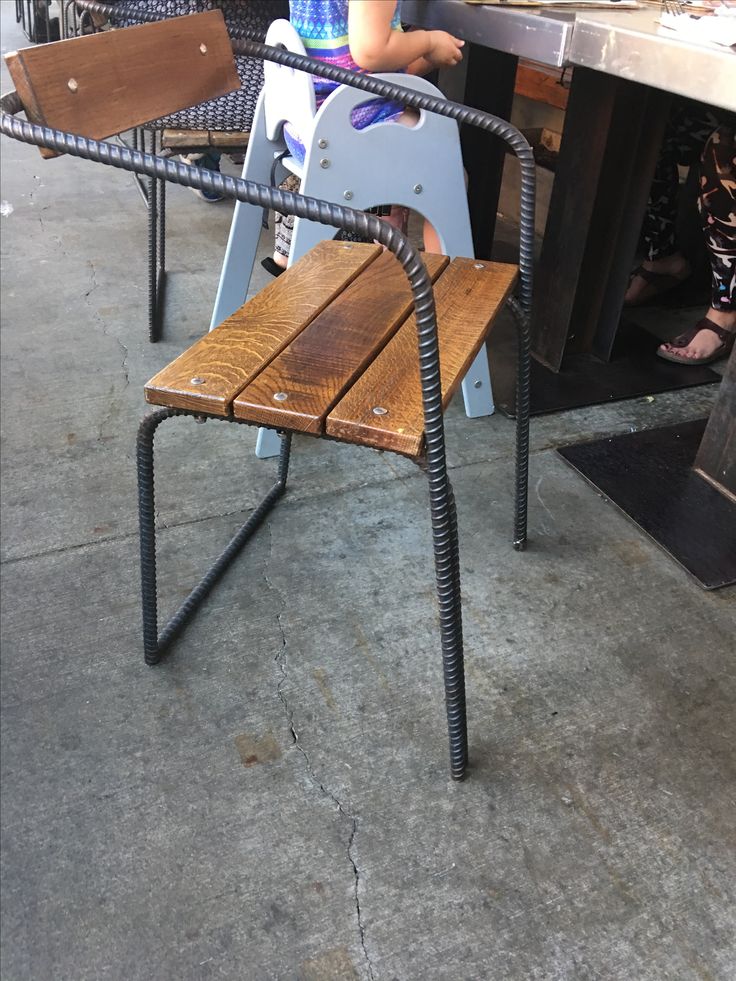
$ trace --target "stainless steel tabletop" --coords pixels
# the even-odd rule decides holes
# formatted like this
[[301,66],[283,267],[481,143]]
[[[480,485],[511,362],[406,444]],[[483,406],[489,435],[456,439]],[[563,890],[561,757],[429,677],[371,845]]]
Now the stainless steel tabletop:
[[637,10],[621,10],[616,12],[585,10],[578,11],[568,55],[571,63],[613,75],[690,98],[731,111],[736,111],[736,52],[722,46],[690,43],[658,24],[659,11],[654,5]]
[[468,41],[552,66],[578,65],[698,100],[727,110],[736,111],[736,53],[726,47],[689,43],[657,23],[658,12],[656,6],[646,6],[639,10],[597,11],[586,9],[571,11],[532,10],[519,8],[468,4],[463,0],[402,0],[402,18],[409,22],[430,29],[444,29]]
[[461,0],[402,0],[402,20],[427,29],[443,29],[467,41],[527,59],[558,67],[569,63],[568,55],[576,16],[569,12],[557,12],[468,4]]

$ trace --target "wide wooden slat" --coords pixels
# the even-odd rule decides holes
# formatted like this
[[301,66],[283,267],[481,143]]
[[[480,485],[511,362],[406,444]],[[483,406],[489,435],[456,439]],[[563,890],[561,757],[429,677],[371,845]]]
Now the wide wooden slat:
[[[350,385],[376,356],[412,310],[412,294],[406,275],[392,253],[386,252],[373,263],[287,346],[281,354],[242,391],[233,404],[233,416],[262,424],[318,434],[324,431],[324,420],[330,410]],[[429,254],[423,257],[431,277],[434,281],[449,262],[449,257]]]
[[517,69],[515,84],[515,93],[536,101],[564,110],[566,109],[568,100],[568,89],[562,85],[562,70],[535,63],[520,63]]
[[[238,89],[240,84],[222,11],[212,11],[36,46],[5,55],[11,76],[30,121],[94,139],[102,139],[166,115]],[[54,151],[41,150],[44,156],[56,155]]]
[[365,268],[382,253],[377,245],[324,241],[319,244],[281,276],[269,284],[234,314],[196,343],[149,381],[145,388],[146,399],[150,403],[226,416],[230,414],[233,400],[246,385]]
[[[328,416],[325,433],[342,440],[390,450],[416,458],[422,454],[424,432],[415,317],[412,315]],[[440,353],[442,397],[443,406],[447,405],[479,349],[496,314],[509,295],[517,279],[517,266],[457,257],[441,275],[435,287]]]

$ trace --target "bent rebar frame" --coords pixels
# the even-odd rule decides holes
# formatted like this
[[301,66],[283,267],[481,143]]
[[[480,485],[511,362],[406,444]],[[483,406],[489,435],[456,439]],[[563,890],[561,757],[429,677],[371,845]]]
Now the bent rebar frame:
[[[436,314],[431,282],[419,254],[400,231],[377,217],[343,206],[208,171],[120,145],[86,138],[33,124],[13,117],[23,106],[15,92],[1,99],[0,131],[13,138],[150,177],[216,193],[250,204],[331,226],[380,243],[395,255],[409,280],[415,309],[425,434],[424,468],[428,481],[452,778],[463,779],[467,763],[467,744],[458,538],[455,503],[446,465]],[[522,182],[520,217],[520,297],[508,301],[518,329],[518,357],[514,547],[520,551],[526,544],[529,435],[530,311],[531,307],[535,180],[533,152],[517,128],[496,117],[369,76],[330,66],[323,62],[245,39],[233,41],[234,52],[260,57],[423,110],[440,113],[462,123],[480,127],[506,141],[520,161]],[[153,467],[153,437],[162,420],[182,414],[207,419],[201,412],[161,408],[144,417],[138,435],[138,465],[145,662],[157,664],[192,617],[208,593],[285,490],[291,438],[284,435],[277,482],[183,604],[158,635]],[[85,1],[85,7],[105,13],[109,6]]]

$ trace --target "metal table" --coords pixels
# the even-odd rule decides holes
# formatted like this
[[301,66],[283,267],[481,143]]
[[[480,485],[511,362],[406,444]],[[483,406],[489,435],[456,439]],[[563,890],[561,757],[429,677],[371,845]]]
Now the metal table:
[[[657,340],[621,329],[622,304],[664,127],[673,95],[688,97],[736,112],[736,55],[728,49],[689,43],[657,24],[657,7],[614,11],[550,11],[467,4],[462,0],[403,0],[403,19],[423,27],[447,30],[468,41],[465,103],[509,118],[518,57],[553,66],[575,65],[536,283],[533,327],[532,413],[545,412],[721,380],[711,369],[669,364],[653,356]],[[736,550],[727,546],[736,532],[736,352],[702,442],[702,429],[650,431],[643,444],[622,436],[562,454],[631,516],[708,588],[736,581]],[[466,161],[476,255],[490,257],[503,159],[492,143],[469,143]],[[679,515],[673,524],[686,534],[671,537],[659,520],[663,487],[687,488],[687,516]],[[491,362],[497,403],[510,412],[514,403],[513,364],[497,349]],[[674,452],[687,435],[692,453]],[[610,475],[625,475],[619,491],[611,485]],[[631,486],[643,489],[632,502]]]
[[[736,112],[736,55],[727,49],[687,43],[657,24],[657,7],[614,11],[555,11],[469,4],[461,0],[404,0],[402,17],[420,26],[448,30],[469,41],[465,103],[507,118],[510,114],[518,57],[554,66],[575,65],[537,282],[533,348],[537,361],[557,375],[565,359],[587,353],[608,364],[613,354],[624,294],[671,95],[682,95]],[[469,141],[466,155],[476,255],[490,258],[504,155],[491,139]],[[539,412],[595,401],[593,386],[573,386],[575,394],[565,394],[564,379],[547,379],[536,388],[543,394]],[[644,383],[640,364],[619,372],[621,383],[636,376],[635,390]],[[675,387],[678,375],[667,370],[660,380],[659,390]],[[685,384],[713,380],[712,371],[698,376],[688,367]],[[624,388],[622,396],[637,394]],[[502,396],[501,404],[514,402]]]
[[575,13],[470,4],[462,0],[403,0],[401,9],[403,21],[425,28],[445,30],[475,45],[557,67],[567,64],[575,23]]
[[731,111],[736,113],[736,54],[723,46],[694,44],[683,40],[675,33],[658,24],[658,9],[654,5],[637,10],[622,10],[617,12],[580,10],[576,15],[568,57],[571,64],[613,75]]
[[[561,455],[708,589],[736,583],[736,352],[732,353],[710,419],[654,429],[560,449]],[[656,7],[611,14],[588,11],[578,12],[568,56],[576,75],[614,77],[620,82],[623,99],[628,89],[666,110],[665,92],[697,100],[736,113],[736,54],[725,47],[690,44],[658,24]],[[652,137],[642,132],[639,139],[642,168],[632,174],[632,192],[615,197],[628,226],[621,227],[616,248],[611,250],[611,268],[594,338],[600,352],[610,355],[621,311],[621,301],[652,174]],[[570,197],[560,191],[563,208]]]

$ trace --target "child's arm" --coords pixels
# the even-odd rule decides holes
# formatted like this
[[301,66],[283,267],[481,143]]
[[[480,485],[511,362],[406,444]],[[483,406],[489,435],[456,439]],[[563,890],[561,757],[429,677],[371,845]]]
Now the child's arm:
[[418,30],[405,33],[391,28],[395,5],[391,0],[349,0],[348,15],[348,28],[350,49],[353,59],[363,69],[374,72],[383,72],[405,69],[409,66],[413,75],[443,66],[450,66],[461,62],[464,42],[443,31]]

